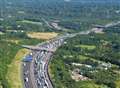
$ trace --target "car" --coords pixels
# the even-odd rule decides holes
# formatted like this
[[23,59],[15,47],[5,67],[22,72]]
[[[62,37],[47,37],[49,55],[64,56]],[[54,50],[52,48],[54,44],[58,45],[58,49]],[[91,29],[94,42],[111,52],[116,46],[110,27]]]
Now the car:
[[28,82],[29,80],[27,76],[24,80],[26,81],[24,82]]
[[23,66],[26,66],[26,63],[23,63]]
[[28,69],[24,74],[25,75],[27,75],[29,73]]

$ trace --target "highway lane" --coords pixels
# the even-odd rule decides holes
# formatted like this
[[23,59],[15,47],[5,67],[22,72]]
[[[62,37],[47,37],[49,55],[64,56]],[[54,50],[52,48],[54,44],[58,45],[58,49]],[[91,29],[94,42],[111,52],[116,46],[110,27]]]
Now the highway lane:
[[[53,53],[51,52],[42,51],[38,53],[40,54],[36,56],[38,57],[35,58],[35,67],[33,68],[35,68],[34,72],[35,70],[35,75],[37,82],[38,88],[53,88],[52,84],[50,80],[50,78],[48,72],[48,67],[49,61]],[[55,49],[59,47],[63,41],[63,40],[60,39],[59,41],[57,40],[53,42],[51,42],[50,44],[43,46],[50,49]]]
[[23,64],[23,73],[24,83],[24,87],[27,88],[34,88],[32,84],[30,72],[29,73],[30,69],[30,66],[31,62],[26,62],[24,63]]
[[55,50],[60,46],[62,46],[60,45],[64,43],[62,42],[64,42],[62,38],[58,38],[60,39],[56,39],[43,44],[44,45],[40,45],[40,44],[36,47],[40,47],[45,48],[48,50],[46,51],[45,49],[43,50],[40,49],[39,51],[34,51],[32,52],[32,56],[33,60],[30,62],[24,62],[23,65],[23,73],[24,73],[23,75],[25,88],[53,88],[53,86],[50,79],[48,72],[48,68],[49,60],[50,60],[52,55],[53,55],[53,51],[52,53],[51,50]]
[[[35,81],[34,81],[35,79],[34,79],[34,75],[33,75],[33,61],[32,62],[27,61],[23,62],[23,64],[22,64],[22,69],[23,69],[23,82],[24,82],[24,86],[25,88],[37,88],[36,84],[35,84]],[[37,52],[32,52],[32,54],[37,53]],[[34,58],[35,55],[31,55]],[[25,57],[26,58],[26,57]],[[34,79],[34,80],[33,79]]]

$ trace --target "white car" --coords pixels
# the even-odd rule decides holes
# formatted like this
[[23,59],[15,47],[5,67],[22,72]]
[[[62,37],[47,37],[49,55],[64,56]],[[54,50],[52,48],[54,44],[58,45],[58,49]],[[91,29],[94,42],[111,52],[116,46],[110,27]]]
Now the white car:
[[25,79],[25,82],[28,82],[29,80],[27,76]]

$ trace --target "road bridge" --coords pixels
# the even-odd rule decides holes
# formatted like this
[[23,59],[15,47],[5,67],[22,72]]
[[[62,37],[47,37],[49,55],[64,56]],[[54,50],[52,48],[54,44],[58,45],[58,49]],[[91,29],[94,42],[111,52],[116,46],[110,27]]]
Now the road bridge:
[[49,49],[44,47],[34,46],[26,45],[22,45],[23,48],[25,48],[36,51],[43,51],[54,52],[56,50],[54,49]]

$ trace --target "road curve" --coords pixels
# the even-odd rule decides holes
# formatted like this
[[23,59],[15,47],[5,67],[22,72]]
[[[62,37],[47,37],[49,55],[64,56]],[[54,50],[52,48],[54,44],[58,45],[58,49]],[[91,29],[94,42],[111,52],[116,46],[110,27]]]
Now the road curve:
[[[31,61],[27,61],[23,62],[23,75],[24,87],[27,88],[53,88],[53,86],[50,78],[48,72],[48,65],[51,58],[51,57],[55,51],[60,46],[64,43],[64,39],[65,39],[64,37],[60,37],[60,38],[47,42],[42,45],[39,45],[36,47],[45,48],[47,49],[47,51],[45,50],[41,50],[41,49],[38,51],[39,50],[35,51],[37,50],[32,50],[32,52],[29,56],[33,57],[32,58],[32,60]],[[52,51],[51,53],[51,50],[54,50],[54,52]]]

